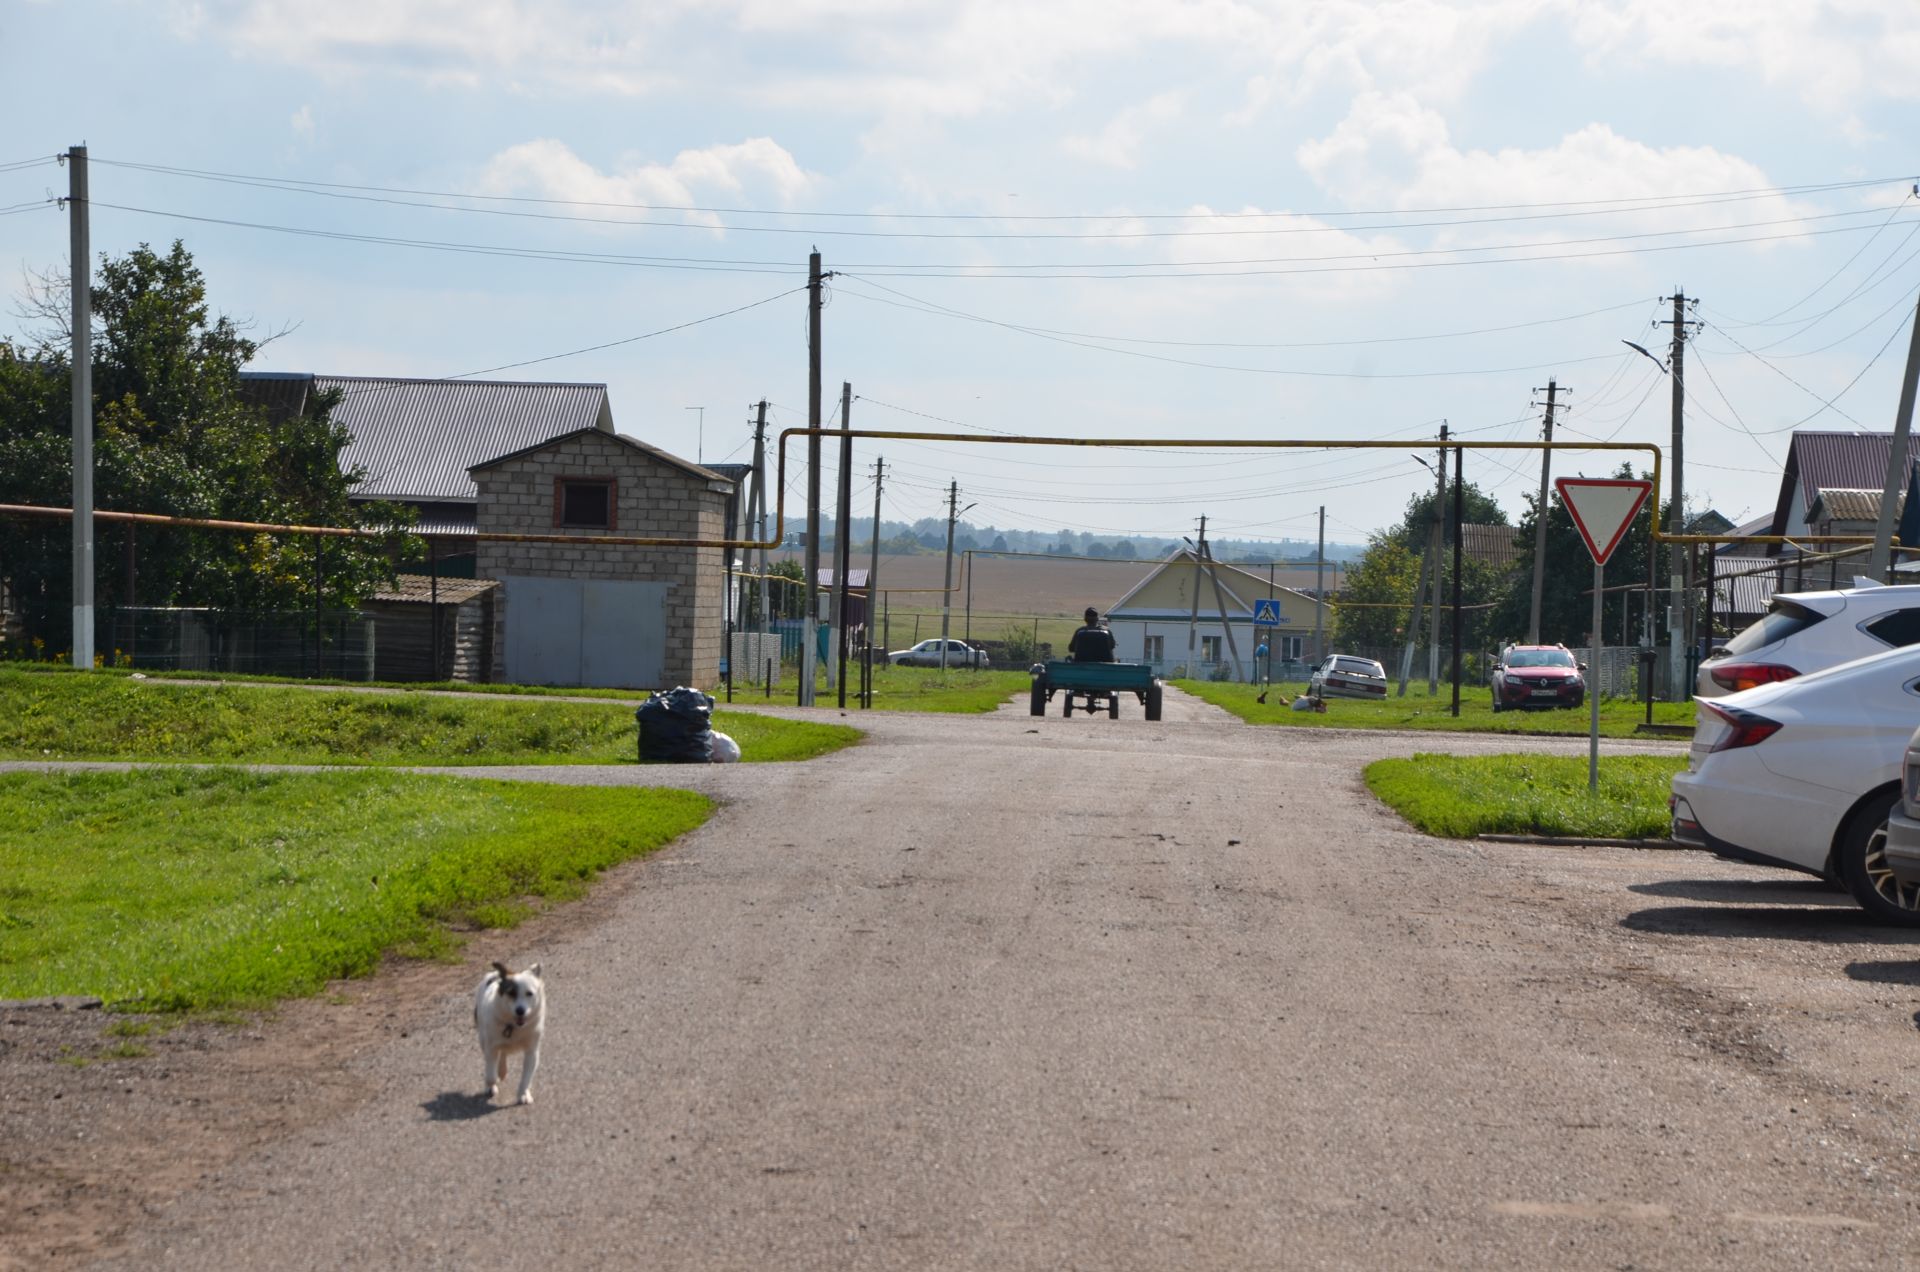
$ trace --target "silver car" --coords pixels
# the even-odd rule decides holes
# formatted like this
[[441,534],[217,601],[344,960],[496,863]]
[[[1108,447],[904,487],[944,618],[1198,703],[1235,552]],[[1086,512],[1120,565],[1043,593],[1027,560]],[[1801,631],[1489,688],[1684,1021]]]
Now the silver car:
[[[938,667],[942,665],[941,638],[931,638],[919,642],[908,649],[888,653],[887,658],[890,664],[905,666]],[[971,647],[962,641],[948,639],[946,643],[945,665],[949,667],[967,667],[986,669],[990,659],[984,650]]]
[[1383,665],[1374,660],[1344,655],[1331,655],[1310,674],[1308,694],[1311,698],[1341,697],[1384,700],[1387,690],[1387,678]]

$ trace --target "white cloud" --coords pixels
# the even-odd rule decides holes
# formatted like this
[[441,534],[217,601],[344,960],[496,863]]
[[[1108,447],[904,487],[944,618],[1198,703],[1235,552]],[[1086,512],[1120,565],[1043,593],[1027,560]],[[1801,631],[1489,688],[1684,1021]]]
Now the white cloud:
[[[492,194],[531,194],[540,197],[591,203],[652,205],[658,207],[681,207],[708,202],[716,195],[739,200],[767,199],[785,205],[813,187],[815,179],[805,172],[791,154],[769,138],[760,137],[736,143],[682,151],[668,163],[634,163],[606,173],[579,157],[561,140],[542,139],[514,145],[489,159],[481,177],[481,192]],[[690,214],[689,220],[718,228],[719,219],[708,214]]]
[[316,132],[311,106],[304,103],[290,118],[290,126],[295,135],[304,140],[311,140]]
[[1180,94],[1171,92],[1158,95],[1140,104],[1123,110],[1099,133],[1091,137],[1069,136],[1062,142],[1067,154],[1120,169],[1132,169],[1138,165],[1138,153],[1148,131],[1162,131],[1182,114],[1183,102]]

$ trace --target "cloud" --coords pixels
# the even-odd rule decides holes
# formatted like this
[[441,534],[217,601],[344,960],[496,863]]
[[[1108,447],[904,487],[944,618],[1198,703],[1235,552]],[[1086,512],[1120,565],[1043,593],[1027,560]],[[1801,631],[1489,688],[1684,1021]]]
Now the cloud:
[[[767,137],[681,152],[668,163],[634,163],[605,173],[575,154],[564,142],[543,138],[510,147],[489,159],[480,179],[482,193],[526,195],[587,203],[640,204],[661,207],[684,207],[713,201],[714,195],[734,200],[767,199],[785,205],[812,189],[817,179],[806,173],[788,151]],[[689,221],[719,228],[719,219],[709,214],[690,214]]]
[[1100,133],[1092,137],[1068,136],[1062,143],[1066,153],[1089,161],[1123,169],[1134,169],[1138,163],[1138,153],[1148,131],[1163,131],[1166,126],[1179,118],[1184,107],[1181,94],[1169,92],[1158,95],[1136,106],[1127,108],[1114,117]]
[[304,140],[311,140],[316,132],[311,106],[304,104],[290,118],[290,126],[295,135]]

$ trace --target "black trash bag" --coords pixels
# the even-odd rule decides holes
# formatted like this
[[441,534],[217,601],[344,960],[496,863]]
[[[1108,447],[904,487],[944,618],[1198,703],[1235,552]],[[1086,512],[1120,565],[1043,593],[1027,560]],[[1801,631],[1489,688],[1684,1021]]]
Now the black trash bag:
[[636,714],[639,729],[638,754],[641,761],[658,761],[705,764],[711,762],[712,736],[710,718],[715,699],[705,693],[684,686],[663,692],[654,692]]

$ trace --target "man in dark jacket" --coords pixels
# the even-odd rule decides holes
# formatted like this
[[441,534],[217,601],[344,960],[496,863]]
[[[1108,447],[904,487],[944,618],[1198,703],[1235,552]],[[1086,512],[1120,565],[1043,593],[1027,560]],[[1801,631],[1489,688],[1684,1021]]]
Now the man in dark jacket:
[[1114,662],[1115,644],[1113,635],[1100,621],[1098,611],[1090,606],[1084,613],[1084,626],[1076,631],[1071,640],[1068,649],[1068,659],[1081,662]]

